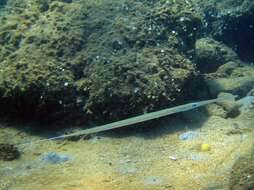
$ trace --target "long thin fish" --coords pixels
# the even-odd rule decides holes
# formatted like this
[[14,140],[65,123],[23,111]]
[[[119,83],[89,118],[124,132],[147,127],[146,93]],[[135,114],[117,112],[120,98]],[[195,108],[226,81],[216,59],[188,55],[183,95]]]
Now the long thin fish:
[[93,134],[94,133],[110,130],[139,123],[146,121],[151,120],[169,115],[176,113],[188,111],[205,105],[214,103],[218,102],[235,101],[236,96],[230,95],[226,95],[215,99],[202,101],[191,103],[189,103],[182,105],[153,112],[133,117],[115,122],[96,127],[83,130],[69,134],[50,138],[22,144],[21,144],[17,146],[22,146],[46,141],[59,139],[76,136]]

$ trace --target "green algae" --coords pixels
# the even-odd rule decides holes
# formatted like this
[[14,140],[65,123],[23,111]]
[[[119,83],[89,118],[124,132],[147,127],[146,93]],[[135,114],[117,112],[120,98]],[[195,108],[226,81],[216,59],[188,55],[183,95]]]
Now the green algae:
[[[79,117],[81,121],[96,120],[102,121],[122,118],[130,114],[146,112],[165,105],[173,105],[191,97],[191,92],[197,85],[190,86],[188,81],[198,81],[194,84],[199,84],[200,79],[193,63],[185,54],[194,44],[201,26],[201,17],[189,9],[192,5],[184,6],[184,0],[177,3],[157,2],[153,4],[149,2],[133,1],[129,2],[123,1],[37,1],[12,1],[8,6],[23,8],[18,11],[9,10],[8,14],[1,18],[0,37],[2,44],[0,51],[0,93],[2,97],[1,106],[5,114],[7,109],[16,114],[31,116],[40,119],[49,118],[58,112],[56,119],[60,119],[61,114],[72,112],[74,117]],[[26,111],[21,109],[27,107]]]
[[243,155],[238,159],[235,162],[234,166],[232,167],[232,171],[230,179],[230,184],[229,186],[230,190],[245,190],[252,189],[254,185],[254,151],[251,151],[250,153]]

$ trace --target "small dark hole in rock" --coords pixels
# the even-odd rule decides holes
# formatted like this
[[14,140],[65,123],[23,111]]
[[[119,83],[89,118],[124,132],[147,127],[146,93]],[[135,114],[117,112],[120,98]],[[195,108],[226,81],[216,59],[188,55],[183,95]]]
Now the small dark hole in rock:
[[20,150],[19,152],[18,148],[11,144],[0,144],[0,160],[7,161],[11,161],[19,158],[20,156]]

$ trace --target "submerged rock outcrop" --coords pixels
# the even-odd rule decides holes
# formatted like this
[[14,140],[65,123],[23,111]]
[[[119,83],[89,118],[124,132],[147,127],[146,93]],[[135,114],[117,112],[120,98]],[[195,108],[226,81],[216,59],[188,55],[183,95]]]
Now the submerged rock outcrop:
[[196,41],[195,45],[195,49],[197,62],[197,66],[200,71],[204,73],[209,73],[217,71],[218,68],[228,62],[237,60],[238,58],[237,54],[230,48],[219,42],[213,39],[209,38],[201,38]]
[[[219,77],[227,77],[236,76],[241,63],[236,53],[232,50],[235,43],[228,43],[224,36],[228,33],[222,28],[219,34],[212,32],[218,23],[228,22],[224,9],[227,10],[227,6],[221,3],[217,4],[213,1],[201,2],[197,5],[198,0],[188,1],[166,1],[160,0],[156,1],[136,0],[129,1],[103,0],[96,1],[84,0],[75,1],[69,0],[39,0],[33,1],[9,0],[1,7],[0,22],[0,110],[2,115],[12,115],[18,117],[51,122],[66,120],[82,123],[92,121],[118,120],[134,114],[141,113],[179,104],[198,96],[208,94],[203,91],[206,87],[204,78],[215,79]],[[248,5],[248,10],[252,7],[250,1],[241,1],[242,4],[233,5],[243,7]],[[233,15],[244,15],[236,11],[232,11]],[[224,45],[221,41],[225,42],[228,46]],[[217,92],[211,95],[216,96]]]
[[6,114],[12,113],[19,116],[51,121],[64,118],[73,119],[83,122],[93,119],[98,121],[118,119],[134,113],[141,113],[153,110],[157,107],[165,107],[193,97],[193,92],[201,80],[193,63],[189,56],[193,47],[201,26],[201,17],[191,9],[191,5],[182,0],[177,3],[161,2],[154,3],[143,1],[59,1],[55,0],[39,1],[17,1],[11,0],[6,7],[6,15],[0,18],[1,25],[0,30],[0,101],[1,113]]
[[229,189],[232,190],[246,190],[253,189],[254,185],[254,149],[253,151],[247,154],[242,156],[238,159],[236,161],[233,167],[232,166],[232,171],[230,179],[230,184]]

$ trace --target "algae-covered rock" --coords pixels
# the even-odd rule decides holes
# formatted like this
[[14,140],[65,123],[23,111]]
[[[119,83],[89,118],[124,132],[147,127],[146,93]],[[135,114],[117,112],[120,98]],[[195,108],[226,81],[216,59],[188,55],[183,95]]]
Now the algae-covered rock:
[[236,94],[242,97],[244,96],[253,88],[254,84],[254,77],[252,76],[248,76],[250,77],[240,77],[224,78],[220,78],[216,79],[208,80],[207,81],[208,88],[211,95],[215,96],[219,93],[221,92],[225,92],[229,93]]
[[159,1],[155,3],[134,1],[86,1],[46,0],[26,1],[10,0],[6,9],[6,15],[0,17],[0,100],[1,114],[13,114],[17,116],[49,121],[73,119],[80,122],[114,120],[138,113],[142,113],[164,107],[173,105],[193,97],[193,92],[202,81],[191,59],[192,49],[197,38],[200,34],[200,29],[202,25],[201,16],[192,10],[192,5],[182,0],[178,2],[169,2]]
[[197,65],[199,70],[204,73],[214,72],[222,65],[230,61],[234,61],[237,60],[237,56],[235,52],[231,49],[223,44],[210,38],[202,38],[198,40],[197,40],[195,45],[195,49],[197,61]]
[[249,190],[253,189],[254,185],[254,151],[252,151],[252,152],[243,156],[242,156],[237,160],[236,161],[232,168],[232,170],[230,180],[230,187],[229,185],[230,190]]
[[[189,60],[179,55],[175,54],[176,52],[166,48],[165,47],[163,52],[159,49],[149,48],[145,48],[138,53],[128,52],[129,53],[118,58],[113,57],[110,64],[102,64],[98,63],[90,67],[90,70],[86,71],[89,80],[81,79],[77,82],[79,86],[79,90],[89,94],[86,104],[83,108],[91,117],[112,118],[121,117],[121,115],[128,115],[135,111],[142,112],[150,111],[159,106],[161,107],[165,107],[165,103],[167,104],[178,101],[184,97],[183,95],[191,94],[191,88],[188,87],[189,80],[197,80],[197,76],[194,69]],[[171,68],[167,67],[171,64]],[[101,109],[101,112],[96,111]]]
[[231,76],[234,71],[238,69],[239,66],[240,68],[240,66],[239,62],[235,61],[230,61],[222,65],[217,69],[216,74],[218,76],[221,78],[226,77],[224,78]]
[[212,105],[207,105],[205,108],[207,114],[210,116],[215,115],[213,116],[218,116],[223,118],[227,118],[227,114],[226,110],[222,109],[224,108],[219,105],[215,104],[210,104]]
[[206,31],[210,34],[216,39],[221,41],[225,43],[229,46],[235,49],[241,58],[245,60],[249,60],[253,61],[254,57],[253,55],[254,43],[253,39],[254,33],[253,27],[254,19],[254,0],[222,0],[224,1],[211,0],[207,1],[197,0],[197,3],[204,13],[204,21],[206,24]]

